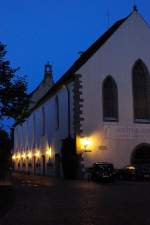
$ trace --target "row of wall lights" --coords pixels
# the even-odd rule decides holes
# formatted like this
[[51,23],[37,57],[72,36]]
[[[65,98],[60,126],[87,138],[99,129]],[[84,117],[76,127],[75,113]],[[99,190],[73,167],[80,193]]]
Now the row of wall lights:
[[[80,138],[80,145],[81,151],[86,152],[91,152],[92,142],[93,141],[89,138],[87,137],[84,137]],[[37,158],[40,158],[41,154],[41,152],[40,151],[36,151],[34,155],[33,153],[31,152],[19,154],[21,153],[19,153],[15,155],[15,153],[12,157],[13,161],[14,160],[18,159],[19,161],[22,157],[22,159],[28,158],[30,159],[34,156]],[[47,157],[51,158],[52,156],[52,152],[51,147],[48,147],[45,153]]]
[[[37,158],[40,158],[41,154],[41,152],[40,151],[36,151],[34,155],[33,153],[31,152],[26,153],[28,154],[24,153],[20,154],[21,153],[13,154],[12,159],[14,160],[18,159],[19,161],[21,158],[24,159],[29,158],[30,159],[34,156]],[[51,158],[52,154],[51,149],[51,147],[47,149],[46,152],[47,157]]]

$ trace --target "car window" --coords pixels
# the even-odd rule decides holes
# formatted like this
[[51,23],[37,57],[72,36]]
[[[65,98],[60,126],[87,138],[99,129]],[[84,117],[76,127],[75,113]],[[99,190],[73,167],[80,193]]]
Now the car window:
[[112,171],[113,169],[113,165],[109,164],[99,164],[95,165],[96,170],[97,169],[104,170]]

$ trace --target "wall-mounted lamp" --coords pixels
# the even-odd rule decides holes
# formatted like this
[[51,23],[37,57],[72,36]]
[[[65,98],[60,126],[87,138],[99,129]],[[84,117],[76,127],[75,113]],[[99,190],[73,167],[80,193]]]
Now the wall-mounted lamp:
[[29,152],[27,155],[27,156],[30,160],[32,157],[32,152]]
[[16,154],[12,155],[12,160],[15,160],[16,159],[16,155],[14,155]]
[[51,147],[48,147],[46,153],[47,157],[51,158],[52,154]]
[[17,155],[17,159],[20,160],[21,156],[19,152]]
[[40,151],[36,151],[35,156],[35,157],[39,158],[40,156]]
[[91,143],[92,143],[91,139],[87,138],[88,137],[83,137],[83,139],[82,137],[80,141],[81,145],[81,150],[83,150],[85,152],[91,152],[90,147],[91,147]]
[[22,159],[25,159],[26,158],[26,154],[24,153],[21,155]]

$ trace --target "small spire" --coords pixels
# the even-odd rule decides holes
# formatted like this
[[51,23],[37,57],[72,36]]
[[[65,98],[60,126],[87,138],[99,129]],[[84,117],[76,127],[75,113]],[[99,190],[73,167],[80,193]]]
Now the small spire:
[[50,83],[52,86],[54,82],[53,81],[52,67],[52,65],[48,62],[50,61],[48,61],[44,68],[44,82],[50,82]]
[[133,6],[133,11],[137,12],[138,11],[137,6],[135,3]]
[[49,60],[48,62],[45,66],[45,73],[48,73],[46,72],[51,73],[52,71],[52,65],[50,65]]

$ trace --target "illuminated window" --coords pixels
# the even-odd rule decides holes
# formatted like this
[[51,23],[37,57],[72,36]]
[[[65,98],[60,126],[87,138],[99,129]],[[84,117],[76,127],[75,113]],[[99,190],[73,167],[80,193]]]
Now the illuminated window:
[[42,136],[46,135],[45,134],[45,109],[43,105],[42,110]]
[[138,121],[138,120],[142,122],[142,120],[150,120],[150,78],[148,70],[146,66],[142,61],[143,60],[139,60],[134,64],[133,71],[132,81],[133,91],[133,101],[134,115],[134,119]]
[[109,76],[104,80],[102,88],[103,106],[103,117],[104,121],[117,121],[118,119],[118,93],[117,86],[114,80],[111,76]]
[[55,98],[55,110],[57,111],[55,111],[56,125],[56,129],[60,128],[59,127],[59,100],[57,95]]

